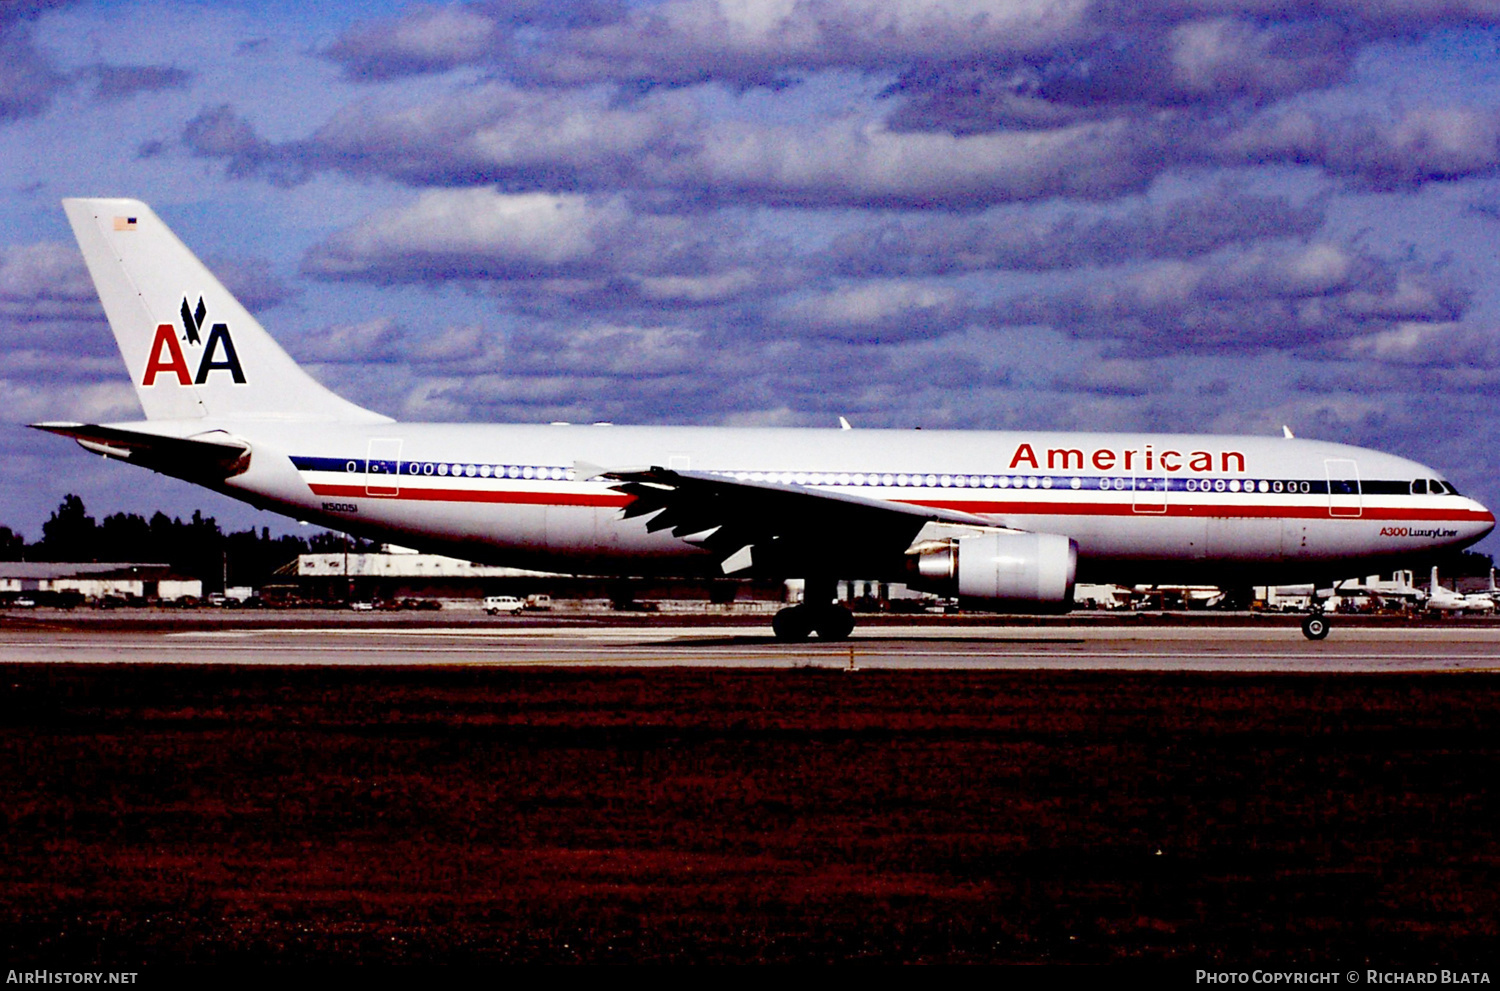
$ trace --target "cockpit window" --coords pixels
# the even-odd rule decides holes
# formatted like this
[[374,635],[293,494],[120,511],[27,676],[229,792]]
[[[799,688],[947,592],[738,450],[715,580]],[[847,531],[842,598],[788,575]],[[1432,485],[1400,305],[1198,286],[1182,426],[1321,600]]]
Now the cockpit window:
[[1411,482],[1410,489],[1412,495],[1427,495],[1427,480],[1423,479],[1416,479]]
[[1434,486],[1441,486],[1444,493],[1451,495],[1458,496],[1460,494],[1452,484],[1446,481],[1434,481]]

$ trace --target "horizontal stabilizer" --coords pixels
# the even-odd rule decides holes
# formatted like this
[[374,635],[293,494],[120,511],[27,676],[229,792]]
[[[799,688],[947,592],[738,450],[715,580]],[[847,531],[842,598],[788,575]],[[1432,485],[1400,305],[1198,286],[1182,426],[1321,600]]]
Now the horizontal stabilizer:
[[108,457],[140,465],[170,476],[206,484],[216,484],[245,471],[249,465],[251,449],[249,444],[222,431],[211,431],[187,437],[174,437],[104,425],[60,422],[31,424],[33,428],[72,438],[87,450]]

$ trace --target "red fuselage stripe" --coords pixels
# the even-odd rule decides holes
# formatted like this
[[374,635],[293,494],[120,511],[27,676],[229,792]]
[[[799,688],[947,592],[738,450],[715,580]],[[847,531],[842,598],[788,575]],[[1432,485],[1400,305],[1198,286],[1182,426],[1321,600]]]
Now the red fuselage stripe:
[[1367,507],[1357,510],[1351,507],[1335,507],[1332,513],[1327,505],[1210,505],[1198,503],[1169,503],[1164,513],[1159,506],[1138,510],[1129,503],[1057,503],[1037,502],[1015,503],[940,501],[920,501],[911,504],[935,508],[953,509],[977,514],[1004,515],[1065,515],[1266,518],[1352,519],[1493,522],[1493,514],[1461,509]]
[[315,495],[328,496],[427,501],[470,502],[568,506],[622,507],[631,501],[630,497],[614,494],[564,493],[545,491],[436,489],[400,487],[398,495],[380,494],[380,486],[372,486],[378,490],[371,493],[363,486],[311,484],[310,489]]
[[[1332,514],[1327,505],[1216,505],[1170,502],[1165,511],[1146,509],[1138,511],[1129,503],[1081,502],[1017,502],[937,500],[899,500],[906,504],[988,515],[1037,515],[1158,517],[1283,518],[1474,522],[1495,522],[1492,513],[1460,509],[1365,507],[1357,514],[1337,506]],[[314,495],[382,499],[591,507],[623,507],[632,500],[624,495],[543,491],[446,489],[401,487],[395,495],[371,493],[364,486],[311,484]]]

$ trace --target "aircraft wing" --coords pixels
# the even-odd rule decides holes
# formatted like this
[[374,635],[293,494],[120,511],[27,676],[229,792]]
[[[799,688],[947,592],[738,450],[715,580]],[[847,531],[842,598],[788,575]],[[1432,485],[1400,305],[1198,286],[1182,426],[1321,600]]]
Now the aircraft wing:
[[222,431],[211,431],[187,437],[176,437],[125,428],[94,424],[47,422],[31,424],[33,428],[73,438],[80,446],[94,453],[140,465],[170,476],[211,485],[243,472],[249,465],[250,445]]
[[599,471],[596,475],[620,483],[611,487],[634,498],[623,510],[624,518],[651,517],[645,524],[649,532],[670,530],[673,535],[715,553],[726,575],[753,568],[777,571],[792,569],[815,573],[831,568],[845,573],[851,567],[888,565],[908,549],[924,528],[934,522],[994,530],[994,522],[971,514],[814,489],[793,484],[749,481],[717,474],[652,467],[645,469]]

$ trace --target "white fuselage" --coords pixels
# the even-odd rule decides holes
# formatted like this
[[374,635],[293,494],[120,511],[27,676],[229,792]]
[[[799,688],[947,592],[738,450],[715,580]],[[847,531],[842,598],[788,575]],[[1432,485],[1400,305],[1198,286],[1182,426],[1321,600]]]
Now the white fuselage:
[[1374,451],[1318,441],[1239,436],[1085,433],[587,426],[507,426],[411,423],[339,424],[194,419],[129,425],[179,437],[220,429],[251,444],[250,468],[223,484],[223,492],[294,517],[476,560],[578,574],[717,574],[711,555],[668,532],[647,532],[644,519],[621,519],[627,498],[594,472],[660,466],[957,510],[1012,528],[1065,535],[1078,543],[1080,580],[1134,582],[1209,580],[1219,584],[1343,577],[1477,541],[1493,528],[1494,516],[1476,501],[1453,493],[1430,494],[1425,481],[1441,475],[1419,463]]

